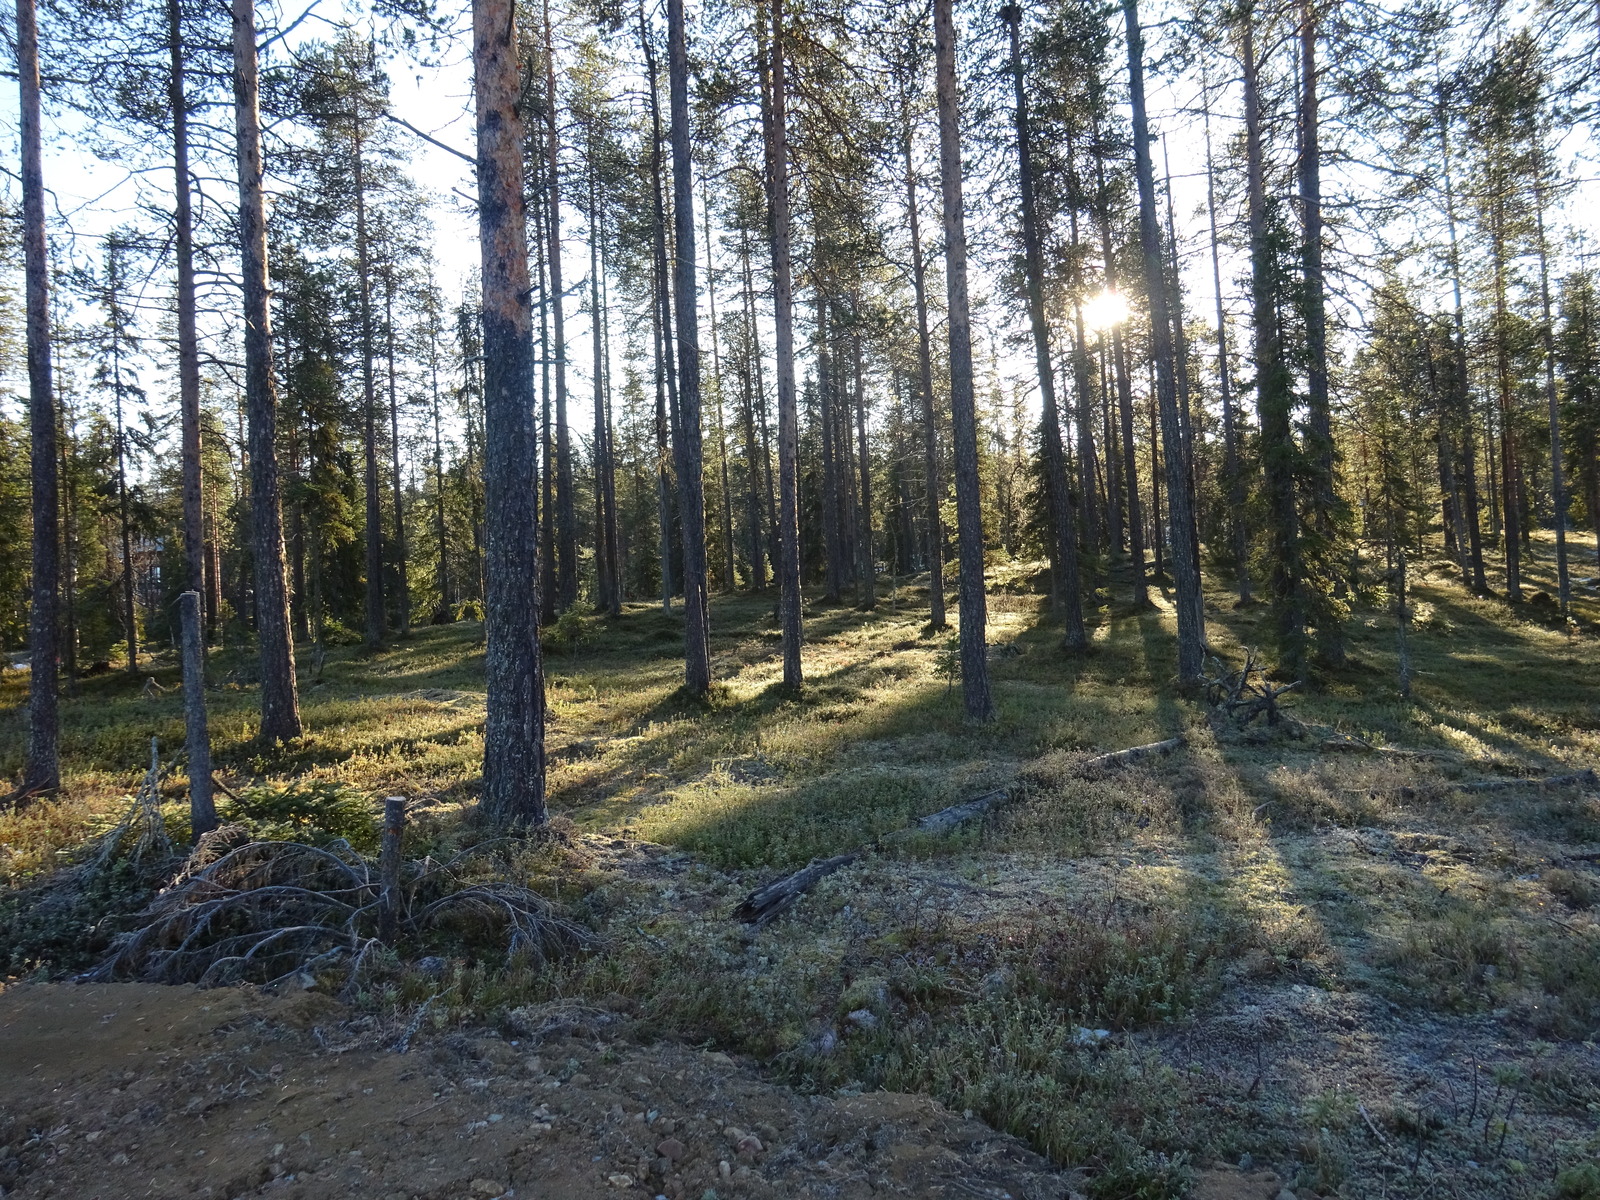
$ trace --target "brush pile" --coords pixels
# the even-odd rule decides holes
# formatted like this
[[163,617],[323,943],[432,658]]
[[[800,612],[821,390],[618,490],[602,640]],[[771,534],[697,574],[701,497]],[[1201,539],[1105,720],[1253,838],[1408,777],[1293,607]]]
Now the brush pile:
[[129,979],[208,986],[237,983],[339,983],[351,994],[384,952],[492,944],[501,952],[538,961],[590,942],[592,935],[558,916],[547,900],[529,888],[490,875],[482,847],[442,864],[427,858],[402,865],[397,886],[386,890],[378,865],[340,840],[321,847],[286,841],[251,841],[238,826],[224,826],[204,836],[174,880],[138,915],[136,928],[117,937],[110,954],[84,978],[94,980]]

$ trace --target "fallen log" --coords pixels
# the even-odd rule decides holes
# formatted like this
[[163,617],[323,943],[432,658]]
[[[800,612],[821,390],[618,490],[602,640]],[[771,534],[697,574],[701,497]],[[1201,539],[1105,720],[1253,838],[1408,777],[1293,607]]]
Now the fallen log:
[[1084,761],[1081,765],[1081,770],[1090,770],[1123,766],[1143,758],[1155,755],[1165,755],[1185,744],[1186,739],[1182,734],[1170,739],[1098,755]]
[[793,906],[800,898],[823,878],[860,859],[865,851],[857,851],[812,862],[800,870],[752,891],[735,910],[735,916],[744,922],[764,926]]
[[1593,768],[1575,773],[1541,778],[1496,779],[1455,784],[1457,790],[1472,792],[1495,792],[1527,787],[1545,790],[1573,786],[1600,787],[1600,775]]
[[1000,789],[959,804],[954,805],[917,819],[911,827],[921,832],[936,833],[947,832],[972,819],[984,815],[1010,795],[1006,789]]

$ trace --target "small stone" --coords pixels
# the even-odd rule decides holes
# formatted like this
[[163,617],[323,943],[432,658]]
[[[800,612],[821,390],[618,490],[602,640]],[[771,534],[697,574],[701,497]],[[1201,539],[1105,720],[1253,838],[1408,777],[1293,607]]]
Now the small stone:
[[867,1031],[875,1030],[880,1022],[876,1014],[866,1009],[859,1009],[851,1012],[847,1015],[847,1020],[861,1029]]
[[621,1188],[628,1188],[633,1186],[634,1180],[631,1175],[624,1173],[613,1173],[608,1176],[608,1182],[611,1186]]
[[675,1162],[684,1158],[687,1152],[685,1145],[681,1140],[670,1136],[657,1143],[656,1150],[659,1155]]
[[724,1135],[730,1143],[736,1144],[746,1136],[745,1131],[739,1128],[730,1125],[724,1129]]
[[1296,1194],[1291,1190],[1287,1188],[1282,1188],[1276,1195],[1275,1200],[1298,1200]]
[[743,1155],[753,1155],[761,1153],[764,1149],[763,1144],[759,1138],[752,1134],[747,1134],[736,1142],[735,1147],[736,1153]]
[[120,1166],[127,1165],[129,1158],[126,1153],[119,1152],[110,1159],[112,1165]]
[[731,1164],[726,1160],[720,1160],[718,1164],[718,1172],[721,1177],[725,1179],[731,1178],[732,1172]]
[[712,1052],[707,1057],[709,1062],[715,1065],[727,1067],[732,1067],[734,1063],[731,1057],[724,1053],[720,1052]]
[[502,1196],[507,1189],[500,1182],[484,1178],[479,1178],[471,1181],[470,1188],[474,1195],[492,1198]]

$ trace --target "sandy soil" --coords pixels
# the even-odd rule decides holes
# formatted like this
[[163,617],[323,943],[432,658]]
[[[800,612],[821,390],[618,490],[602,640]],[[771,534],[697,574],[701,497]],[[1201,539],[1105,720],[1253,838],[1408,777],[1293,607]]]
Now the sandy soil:
[[[1019,1142],[922,1097],[886,1093],[813,1097],[796,1094],[723,1055],[666,1043],[643,1047],[608,1036],[606,1014],[523,1014],[530,1037],[456,1033],[393,1051],[394,1030],[377,1030],[322,995],[276,997],[245,989],[198,990],[131,984],[81,986],[29,984],[0,993],[0,1195],[95,1200],[134,1197],[432,1200],[665,1196],[669,1198],[947,1196],[1058,1200],[1075,1194],[1076,1176],[1056,1171]],[[1273,1195],[1253,1186],[1234,1195]]]

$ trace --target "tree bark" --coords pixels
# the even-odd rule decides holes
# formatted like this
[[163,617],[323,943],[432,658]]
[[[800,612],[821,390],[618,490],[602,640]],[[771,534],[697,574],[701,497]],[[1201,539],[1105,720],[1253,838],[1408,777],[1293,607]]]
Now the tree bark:
[[546,145],[548,202],[547,230],[552,332],[554,341],[549,357],[553,359],[555,419],[555,521],[557,544],[556,609],[563,612],[577,602],[577,530],[570,430],[567,411],[568,398],[562,262],[558,104],[555,68],[555,49],[548,0],[544,2],[543,11],[546,48]]
[[[1114,325],[1110,331],[1111,354],[1116,386],[1120,447],[1120,473],[1126,499],[1124,514],[1133,577],[1132,600],[1137,608],[1149,606],[1142,507],[1139,495],[1132,394],[1125,342],[1120,327]],[[1112,241],[1111,218],[1104,168],[1104,151],[1096,136],[1094,154],[1097,179],[1097,222],[1099,227],[1107,291],[1117,292],[1119,281]]]
[[921,403],[924,469],[924,502],[926,506],[927,565],[930,579],[930,628],[940,631],[946,627],[944,583],[944,533],[942,524],[937,421],[933,385],[931,346],[926,289],[926,273],[921,238],[920,219],[912,154],[912,130],[908,99],[902,98],[902,147],[904,163],[904,179],[909,226],[913,288],[918,337],[918,379]]
[[245,404],[247,413],[251,495],[250,499],[256,623],[261,675],[261,739],[268,744],[296,739],[302,733],[290,626],[279,474],[276,456],[277,401],[272,356],[257,53],[253,0],[232,0],[233,43],[238,177],[240,194],[241,266],[244,298]]
[[591,170],[589,182],[589,219],[591,340],[593,352],[595,504],[596,510],[596,551],[597,609],[613,617],[621,614],[621,600],[615,493],[615,472],[607,398],[608,344],[605,328],[605,312],[601,294],[603,218],[595,172]]
[[[184,70],[185,49],[180,0],[166,0],[169,57],[168,100],[171,112],[174,176],[174,240],[176,275],[176,322],[181,435],[181,484],[186,587],[205,597],[205,552],[199,364],[193,242],[193,223],[189,158],[188,106]],[[211,604],[203,605],[208,630],[215,619]]]
[[473,0],[473,14],[479,226],[482,268],[485,452],[484,486],[488,512],[485,621],[487,702],[482,808],[499,825],[542,824],[545,820],[545,704],[536,591],[538,575],[536,438],[531,404],[533,354],[526,221],[521,152],[524,139],[513,0]]
[[668,451],[668,415],[677,413],[677,380],[671,349],[672,327],[661,153],[662,132],[659,108],[659,87],[654,44],[649,34],[642,0],[639,9],[640,40],[646,63],[646,77],[652,128],[650,159],[652,192],[654,269],[653,281],[656,370],[656,412],[658,540],[663,612],[670,613],[673,593],[670,474]]
[[365,516],[365,636],[368,650],[381,646],[386,630],[383,570],[382,524],[377,438],[377,404],[374,361],[375,353],[371,290],[371,254],[367,217],[363,136],[358,112],[353,143],[353,171],[359,316],[361,325],[361,356],[363,411],[362,445]]
[[42,165],[41,100],[37,15],[34,0],[18,0],[16,12],[17,57],[20,99],[27,358],[29,391],[32,570],[30,610],[30,658],[29,743],[21,793],[54,790],[60,786],[58,697],[60,541],[56,411],[52,377],[47,253]]
[[194,841],[217,826],[217,817],[214,804],[211,758],[204,690],[205,682],[204,669],[205,657],[200,593],[192,589],[182,593],[179,599],[181,634],[183,696],[190,800],[191,835]]
[[779,613],[782,637],[785,685],[793,690],[802,687],[802,605],[798,510],[798,411],[794,362],[793,296],[784,25],[784,0],[769,0],[772,18],[766,130],[766,168],[774,296],[775,360],[778,418],[779,499],[777,572],[780,586]]
[[394,295],[394,265],[391,259],[384,271],[385,299],[385,352],[387,375],[388,409],[390,427],[395,573],[397,613],[400,636],[409,637],[411,624],[404,486],[401,464],[401,448],[393,303]]
[[1559,607],[1564,618],[1570,610],[1570,584],[1566,535],[1568,499],[1563,466],[1559,402],[1556,378],[1554,331],[1544,219],[1543,194],[1536,201],[1542,311],[1541,335],[1545,361],[1545,391],[1547,404],[1550,444],[1551,490],[1554,514]]
[[860,509],[858,552],[857,604],[863,611],[872,611],[876,606],[875,581],[875,552],[872,517],[871,462],[866,430],[866,406],[859,308],[855,314],[855,327],[852,332],[852,346],[854,374],[854,407],[859,465]]
[[1136,0],[1123,0],[1128,47],[1135,158],[1140,214],[1140,235],[1155,361],[1157,406],[1159,411],[1167,492],[1169,539],[1177,618],[1178,674],[1182,681],[1198,679],[1202,672],[1205,638],[1204,614],[1187,449],[1180,420],[1176,388],[1176,369],[1164,258],[1159,231],[1144,88],[1143,45]]
[[1042,406],[1041,426],[1047,494],[1054,547],[1053,559],[1060,572],[1055,588],[1064,611],[1066,648],[1075,652],[1088,648],[1081,603],[1076,520],[1069,490],[1044,296],[1043,259],[1035,198],[1029,121],[1020,42],[1021,8],[1014,4],[1002,9],[1001,17],[1008,24],[1015,109],[1014,120],[1017,145],[1021,217],[1024,244],[1027,299]]
[[1215,178],[1210,129],[1209,90],[1208,86],[1204,96],[1204,127],[1206,154],[1208,215],[1217,329],[1218,381],[1223,420],[1225,485],[1228,497],[1230,543],[1235,565],[1238,606],[1250,605],[1253,600],[1249,564],[1249,549],[1245,521],[1245,490],[1239,447],[1239,431],[1234,399],[1220,268]]
[[683,580],[686,616],[685,643],[685,687],[692,696],[704,697],[710,690],[709,607],[704,520],[703,458],[701,420],[701,378],[698,335],[697,275],[688,97],[688,69],[683,0],[668,0],[668,53],[675,254],[675,309],[679,379],[677,419],[674,426],[679,488],[679,515],[682,532]]
[[[1311,524],[1329,553],[1336,535],[1335,446],[1332,433],[1326,336],[1325,282],[1322,252],[1323,224],[1321,203],[1316,0],[1300,0],[1300,26],[1301,78],[1299,183],[1302,215],[1302,248],[1307,376],[1307,448],[1312,466]],[[1343,666],[1346,656],[1342,622],[1322,605],[1315,633],[1321,655],[1330,665]]]
[[1259,89],[1259,63],[1255,50],[1253,8],[1242,13],[1241,64],[1243,68],[1248,207],[1252,270],[1252,297],[1257,400],[1263,468],[1271,534],[1271,589],[1281,669],[1297,682],[1306,678],[1305,613],[1293,464],[1295,453],[1291,422],[1291,382],[1283,361],[1277,317],[1278,287],[1269,230]]
[[1449,111],[1446,97],[1441,91],[1436,98],[1441,160],[1441,172],[1445,190],[1445,205],[1449,238],[1449,259],[1453,291],[1455,390],[1456,406],[1452,415],[1462,437],[1463,520],[1466,526],[1472,589],[1481,596],[1488,590],[1482,552],[1482,541],[1477,478],[1477,457],[1470,397],[1470,375],[1468,366],[1461,267],[1458,241],[1449,131]]
[[955,455],[960,599],[960,641],[964,702],[969,717],[983,723],[996,716],[988,676],[984,552],[967,274],[967,254],[963,190],[958,87],[956,75],[953,0],[934,0],[936,87],[940,137],[940,166],[946,251],[951,401]]

